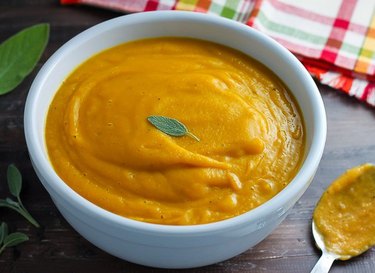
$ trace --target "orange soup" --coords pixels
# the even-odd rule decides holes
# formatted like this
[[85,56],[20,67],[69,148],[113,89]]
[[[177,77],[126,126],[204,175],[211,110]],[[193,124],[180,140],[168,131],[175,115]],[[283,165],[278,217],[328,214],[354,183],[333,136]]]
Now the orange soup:
[[[50,105],[46,123],[45,136],[50,160],[58,175],[75,191],[93,203],[109,211],[135,220],[170,225],[188,225],[214,222],[239,215],[261,205],[282,190],[295,176],[303,160],[305,142],[303,122],[299,109],[285,85],[265,66],[240,52],[211,42],[185,38],[155,38],[126,43],[99,53],[82,64],[64,81]],[[161,116],[176,119],[200,140],[185,135],[177,136],[170,135],[152,125],[147,119],[152,116]]]

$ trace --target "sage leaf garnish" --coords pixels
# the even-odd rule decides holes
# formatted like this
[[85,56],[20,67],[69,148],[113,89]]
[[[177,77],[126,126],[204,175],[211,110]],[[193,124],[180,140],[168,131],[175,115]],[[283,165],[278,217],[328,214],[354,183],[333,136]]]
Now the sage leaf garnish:
[[146,118],[149,122],[159,130],[168,135],[177,137],[184,136],[188,136],[196,140],[196,141],[200,141],[200,139],[189,131],[187,127],[182,123],[176,119],[171,118],[163,116],[150,116]]
[[[28,240],[29,240],[29,238],[26,234],[19,232],[15,232],[13,233],[7,234],[4,238],[2,243],[0,243],[0,255],[4,250],[5,248],[15,246]],[[5,224],[4,222],[3,224]]]
[[15,165],[12,164],[8,166],[7,174],[8,186],[11,193],[18,201],[15,201],[9,197],[4,199],[0,199],[0,207],[5,207],[13,210],[19,213],[25,218],[33,225],[37,228],[41,226],[38,223],[30,214],[26,209],[23,204],[20,197],[20,193],[22,188],[22,176],[21,174]]
[[38,24],[27,28],[17,33],[0,44],[0,95],[5,94],[11,91],[19,85],[27,75],[29,75],[38,62],[47,44],[49,36],[49,24]]

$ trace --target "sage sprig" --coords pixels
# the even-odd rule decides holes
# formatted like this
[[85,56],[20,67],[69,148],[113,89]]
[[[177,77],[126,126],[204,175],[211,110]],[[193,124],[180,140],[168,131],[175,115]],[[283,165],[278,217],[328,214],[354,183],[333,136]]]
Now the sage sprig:
[[8,233],[8,227],[6,223],[4,222],[2,222],[0,226],[0,246],[3,242],[5,237],[7,237]]
[[188,136],[196,140],[196,141],[200,141],[200,139],[189,131],[187,127],[182,123],[176,119],[163,116],[150,116],[146,118],[149,122],[159,130],[168,135],[173,136],[179,137],[182,136]]
[[8,197],[4,199],[0,199],[0,207],[6,207],[11,209],[19,213],[25,218],[33,225],[38,228],[40,226],[36,220],[29,213],[24,206],[21,200],[20,195],[22,187],[22,176],[21,174],[15,165],[12,164],[8,166],[7,173],[7,180],[10,193],[15,197],[17,201],[14,200]]
[[29,240],[29,237],[25,234],[20,232],[16,232],[8,234],[8,227],[6,223],[2,222],[0,226],[0,254],[6,249],[4,248],[15,246],[19,244],[28,240]]
[[49,24],[38,24],[27,28],[17,33],[0,44],[0,95],[5,94],[11,91],[19,85],[27,75],[29,75],[38,62],[47,44],[49,36]]

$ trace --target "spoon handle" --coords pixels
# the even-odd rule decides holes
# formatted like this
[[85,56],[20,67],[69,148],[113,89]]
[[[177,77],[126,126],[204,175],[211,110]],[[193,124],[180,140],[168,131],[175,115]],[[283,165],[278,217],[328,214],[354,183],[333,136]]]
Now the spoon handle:
[[324,252],[323,253],[322,255],[310,273],[328,273],[332,265],[336,258],[328,253]]

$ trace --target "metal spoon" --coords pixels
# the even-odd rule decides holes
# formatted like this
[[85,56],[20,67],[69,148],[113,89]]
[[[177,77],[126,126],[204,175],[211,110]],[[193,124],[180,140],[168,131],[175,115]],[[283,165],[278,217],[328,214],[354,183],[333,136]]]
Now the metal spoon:
[[[338,259],[343,260],[347,260],[362,253],[366,251],[374,245],[375,245],[375,237],[368,245],[364,245],[363,248],[359,248],[356,254],[352,256],[350,255],[342,255],[332,252],[328,251],[325,245],[323,236],[319,231],[313,220],[312,223],[312,231],[316,244],[322,251],[322,255],[310,273],[328,273],[334,261]],[[357,183],[361,183],[365,181],[374,183],[370,185],[375,185],[375,169],[375,165],[369,164],[365,164],[354,168],[347,171],[346,174],[352,176],[356,176],[351,184]],[[329,187],[338,182],[344,178],[340,177]],[[367,195],[367,198],[373,198],[373,192],[369,191],[371,195]],[[374,200],[372,200],[372,206],[374,206]],[[371,230],[372,234],[374,234],[374,229]],[[374,191],[374,186],[370,188]],[[356,184],[359,185],[364,185],[362,184]]]
[[314,221],[312,221],[312,233],[315,240],[316,244],[322,251],[322,255],[310,273],[328,273],[332,265],[335,260],[341,258],[340,255],[327,251],[322,236],[316,228]]

